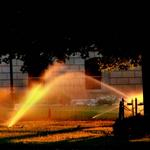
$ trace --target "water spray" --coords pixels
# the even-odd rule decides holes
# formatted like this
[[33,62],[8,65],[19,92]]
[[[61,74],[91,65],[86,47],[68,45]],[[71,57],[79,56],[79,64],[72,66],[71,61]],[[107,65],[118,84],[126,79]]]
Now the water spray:
[[[23,101],[22,105],[21,106],[14,116],[11,118],[10,119],[8,123],[8,127],[11,127],[22,118],[25,113],[29,110],[38,102],[43,99],[46,95],[51,94],[55,91],[53,90],[61,85],[59,84],[66,83],[70,85],[68,86],[72,85],[71,81],[76,78],[82,76],[87,79],[92,83],[100,84],[107,88],[108,89],[125,98],[125,99],[129,99],[129,95],[128,97],[126,94],[119,90],[105,83],[99,81],[80,72],[81,73],[71,72],[73,73],[68,72],[60,73],[60,70],[62,70],[62,66],[58,64],[56,68],[52,66],[51,67],[42,77],[42,78],[45,83],[46,84],[37,83],[29,92]],[[92,117],[92,118],[96,118],[108,112],[115,110],[118,106],[116,107],[111,109],[100,114],[98,114]],[[77,89],[78,89],[81,95],[80,85],[79,84]],[[75,89],[74,89],[71,91],[67,92],[67,94],[71,94],[70,93],[75,91]],[[54,71],[57,75],[55,77],[53,73]],[[61,87],[60,90],[64,90],[65,86],[63,89]],[[75,79],[75,84],[77,84],[76,80]],[[71,90],[70,88],[67,89]],[[58,91],[57,89],[56,91]]]
[[108,110],[102,113],[96,115],[91,118],[94,119],[103,115],[114,110],[118,108],[120,106],[116,106],[116,107]]

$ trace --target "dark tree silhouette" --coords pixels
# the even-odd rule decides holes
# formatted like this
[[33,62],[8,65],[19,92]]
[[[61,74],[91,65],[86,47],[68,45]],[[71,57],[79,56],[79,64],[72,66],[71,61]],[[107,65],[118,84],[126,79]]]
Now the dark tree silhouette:
[[[0,30],[0,55],[9,54],[11,50],[12,57],[25,61],[21,71],[27,71],[30,76],[39,76],[42,71],[46,68],[48,64],[53,62],[54,57],[59,59],[64,60],[71,54],[77,51],[81,52],[81,56],[84,58],[88,57],[88,51],[92,49],[91,45],[94,44],[96,45],[92,48],[96,48],[103,56],[100,60],[101,69],[110,68],[114,66],[119,66],[120,69],[128,69],[129,65],[123,62],[131,61],[129,62],[135,65],[139,64],[143,66],[143,74],[144,100],[145,114],[150,114],[149,103],[149,92],[147,86],[149,86],[149,71],[147,72],[146,64],[148,64],[149,58],[146,51],[145,46],[146,39],[145,37],[147,32],[145,27],[141,26],[139,18],[139,15],[137,21],[133,22],[133,19],[127,20],[125,14],[118,18],[117,13],[121,14],[120,13],[123,8],[121,6],[119,11],[115,14],[111,13],[115,10],[113,8],[109,14],[105,13],[108,11],[100,8],[94,7],[91,10],[91,5],[85,10],[83,6],[77,9],[78,8],[69,7],[61,9],[58,7],[54,9],[48,5],[48,7],[32,7],[34,6],[28,7],[24,6],[18,7],[5,7],[0,10],[2,15],[1,19]],[[8,62],[8,57],[2,61]],[[144,21],[140,21],[143,25]],[[135,16],[133,16],[133,17],[135,21]],[[119,22],[116,20],[120,19]],[[123,18],[122,20],[119,18]]]

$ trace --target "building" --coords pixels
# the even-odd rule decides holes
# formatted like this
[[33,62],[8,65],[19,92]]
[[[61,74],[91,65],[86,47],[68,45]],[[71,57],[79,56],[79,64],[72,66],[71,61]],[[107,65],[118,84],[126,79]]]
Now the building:
[[[80,53],[76,52],[76,53],[71,55],[69,59],[66,59],[65,64],[66,64],[65,71],[68,72],[76,72],[85,73],[90,76],[91,76],[97,80],[100,81],[104,82],[105,84],[99,84],[95,85],[93,84],[89,84],[85,78],[84,79],[82,75],[80,76],[75,76],[73,80],[74,80],[73,84],[68,86],[72,86],[73,89],[76,89],[78,92],[72,95],[70,95],[72,99],[75,98],[81,99],[84,98],[96,98],[105,94],[107,95],[110,94],[117,94],[107,86],[104,85],[106,84],[107,85],[112,86],[117,89],[126,93],[130,91],[142,91],[142,74],[141,67],[137,67],[131,70],[125,71],[117,71],[117,70],[112,72],[104,71],[100,71],[98,67],[94,61],[91,60],[96,60],[93,58],[97,58],[101,55],[96,51],[90,51],[89,54],[89,58],[85,59],[81,58]],[[28,74],[26,73],[22,73],[20,70],[23,63],[22,61],[14,59],[13,62],[13,78],[14,88],[25,89],[28,85]],[[2,88],[6,88],[10,87],[10,71],[9,64],[6,64],[2,62],[0,65],[0,87]],[[82,88],[84,88],[86,92],[86,94],[79,94],[78,88],[82,86]]]
[[[28,74],[26,73],[22,73],[20,69],[21,69],[21,67],[23,64],[23,62],[19,60],[13,59],[12,64],[13,62],[13,83],[15,88],[23,88],[27,86],[28,84]],[[0,88],[6,88],[10,87],[10,65],[3,62],[0,65]]]

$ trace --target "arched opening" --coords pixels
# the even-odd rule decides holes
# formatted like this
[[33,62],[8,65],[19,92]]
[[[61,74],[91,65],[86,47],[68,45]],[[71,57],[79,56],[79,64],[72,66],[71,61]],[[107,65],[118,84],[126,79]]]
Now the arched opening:
[[[85,71],[86,75],[90,76],[96,79],[97,80],[101,81],[101,71],[99,66],[98,61],[99,58],[93,57],[95,58],[91,58],[85,61]],[[85,84],[86,82],[86,88],[89,89],[101,89],[101,85],[100,84],[96,84],[89,82],[86,78]]]

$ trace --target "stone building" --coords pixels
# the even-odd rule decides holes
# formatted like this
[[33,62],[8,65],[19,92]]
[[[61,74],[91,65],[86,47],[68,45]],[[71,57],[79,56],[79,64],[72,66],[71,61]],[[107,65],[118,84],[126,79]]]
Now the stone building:
[[[132,90],[137,91],[141,91],[142,89],[142,76],[141,67],[138,67],[131,70],[125,71],[116,71],[118,70],[111,72],[105,71],[101,71],[97,68],[96,63],[93,63],[91,59],[96,58],[100,56],[97,51],[92,51],[90,52],[89,53],[89,58],[85,59],[81,58],[80,53],[76,53],[71,55],[69,59],[66,59],[65,63],[66,65],[66,71],[69,72],[79,72],[86,73],[89,75],[94,77],[94,78],[118,89],[126,92],[127,93]],[[21,73],[20,69],[23,63],[22,61],[13,59],[13,79],[14,87],[17,88],[26,88],[28,84],[28,74],[26,73]],[[96,86],[91,88],[87,86],[85,79],[83,77],[76,79],[75,78],[77,84],[73,86],[75,87],[74,88],[78,89],[79,86],[84,84],[85,89],[87,90],[89,94],[87,95],[91,98],[95,98],[101,95],[99,94],[101,93],[105,93],[109,92],[112,93],[112,91],[104,86],[103,84],[99,84],[99,86]],[[10,85],[10,71],[9,64],[6,64],[2,62],[0,65],[0,88],[8,88]],[[80,98],[79,96],[76,98]],[[90,67],[88,66],[91,65]]]
[[[23,62],[19,60],[13,59],[12,64],[13,62],[13,83],[15,88],[23,88],[27,86],[28,82],[28,74],[26,73],[22,73],[20,69],[21,69],[21,67],[23,64]],[[0,65],[0,88],[6,88],[10,87],[10,65],[3,62]]]
[[[103,94],[103,93],[110,94],[115,94],[114,91],[110,90],[109,87],[112,87],[124,92],[126,94],[130,92],[142,92],[142,75],[141,66],[136,67],[131,69],[127,71],[123,70],[122,71],[118,70],[115,70],[111,72],[107,71],[100,71],[98,65],[96,65],[97,61],[93,63],[94,58],[100,57],[101,54],[97,54],[99,53],[96,51],[91,51],[90,53],[89,51],[89,56],[87,59],[83,59],[80,57],[80,53],[76,53],[75,55],[71,55],[69,59],[67,61],[66,59],[66,64],[68,67],[68,71],[74,71],[85,72],[86,74],[91,76],[105,84],[102,84],[91,88],[86,85],[86,81],[82,78],[82,83],[85,84],[85,90],[86,88],[89,94],[89,97],[94,98],[99,96]],[[90,65],[90,69],[89,67]],[[106,83],[106,87],[105,85]]]

